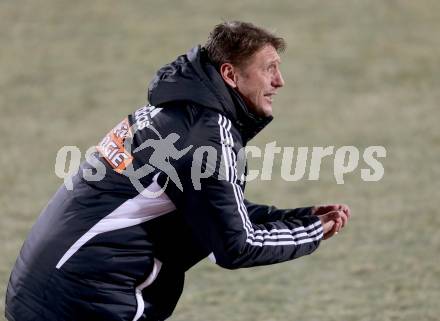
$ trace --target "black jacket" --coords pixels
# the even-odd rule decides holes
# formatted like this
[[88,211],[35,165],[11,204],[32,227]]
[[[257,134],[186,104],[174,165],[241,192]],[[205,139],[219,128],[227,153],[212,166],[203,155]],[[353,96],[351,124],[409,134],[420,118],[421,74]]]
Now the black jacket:
[[[10,321],[41,320],[163,320],[171,314],[182,291],[185,271],[207,256],[222,267],[232,269],[283,262],[311,253],[316,249],[323,235],[319,218],[310,215],[310,208],[280,210],[270,206],[252,204],[244,199],[244,176],[246,169],[241,150],[272,118],[258,119],[251,114],[238,94],[227,86],[205,56],[203,49],[197,47],[159,70],[150,85],[148,97],[151,105],[142,107],[126,118],[108,133],[98,145],[98,153],[82,164],[78,173],[73,178],[73,191],[61,186],[37,220],[24,244],[11,274],[6,297],[6,316]],[[105,176],[99,180],[96,175],[105,166]]]

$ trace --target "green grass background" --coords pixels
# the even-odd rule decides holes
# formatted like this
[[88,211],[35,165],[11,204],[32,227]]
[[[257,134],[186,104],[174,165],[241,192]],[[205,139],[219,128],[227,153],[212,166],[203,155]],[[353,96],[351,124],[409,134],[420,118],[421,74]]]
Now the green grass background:
[[[276,31],[288,41],[288,50],[282,55],[285,84],[274,104],[275,121],[252,143],[262,147],[275,139],[279,146],[357,146],[361,151],[369,145],[383,145],[387,150],[384,178],[378,182],[362,182],[359,169],[366,167],[362,160],[357,170],[345,176],[345,185],[337,185],[333,176],[332,157],[324,160],[319,181],[287,182],[281,179],[278,156],[272,181],[249,182],[246,196],[254,201],[290,207],[331,202],[345,202],[352,207],[353,217],[348,227],[336,237],[323,243],[312,256],[274,266],[228,271],[204,261],[188,273],[184,293],[171,320],[305,320],[409,320],[440,320],[440,250],[439,179],[440,133],[438,128],[440,92],[440,3],[434,0],[370,1],[208,1],[194,0],[172,1],[70,1],[62,0],[22,1],[0,0],[0,139],[1,145],[0,170],[0,289],[2,314],[4,309],[4,293],[11,268],[26,235],[44,205],[62,182],[54,173],[55,155],[63,145],[77,145],[83,153],[120,120],[145,102],[146,87],[155,70],[196,44],[203,43],[212,27],[222,20],[238,19],[252,22]],[[253,169],[261,165],[252,160]]]

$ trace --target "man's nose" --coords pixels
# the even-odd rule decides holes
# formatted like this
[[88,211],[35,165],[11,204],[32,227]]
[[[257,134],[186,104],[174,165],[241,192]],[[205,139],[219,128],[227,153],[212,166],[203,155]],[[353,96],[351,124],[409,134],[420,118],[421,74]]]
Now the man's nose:
[[273,84],[272,85],[277,88],[282,87],[283,87],[285,83],[281,73],[280,71],[277,71],[273,80]]

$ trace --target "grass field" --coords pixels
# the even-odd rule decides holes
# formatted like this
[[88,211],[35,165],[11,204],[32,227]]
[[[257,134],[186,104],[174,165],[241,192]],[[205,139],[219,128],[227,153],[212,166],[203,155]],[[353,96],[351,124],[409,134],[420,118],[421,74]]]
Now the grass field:
[[[2,146],[0,180],[1,230],[0,287],[2,315],[4,308],[4,293],[11,268],[26,235],[44,205],[62,182],[54,173],[56,152],[64,145],[77,145],[83,152],[126,115],[145,103],[146,86],[157,68],[206,38],[210,29],[222,20],[239,19],[263,25],[285,37],[289,44],[282,65],[286,85],[275,101],[275,121],[251,143],[261,146],[276,139],[278,146],[355,146],[362,150],[371,145],[381,145],[387,149],[384,178],[378,182],[362,182],[359,169],[345,176],[345,184],[337,185],[333,176],[333,157],[325,158],[319,181],[286,182],[280,178],[279,158],[271,181],[254,181],[248,185],[247,198],[288,208],[330,202],[345,202],[352,207],[353,217],[347,229],[333,239],[322,243],[320,249],[310,257],[278,265],[227,272],[205,260],[188,273],[184,293],[171,321],[192,320],[268,321],[283,320],[411,321],[440,320],[440,243],[438,203],[440,199],[440,132],[438,128],[440,93],[440,3],[434,0],[370,1],[239,1],[231,3],[195,0],[165,1],[4,1],[0,3],[0,141]],[[261,164],[251,162],[256,169]]]

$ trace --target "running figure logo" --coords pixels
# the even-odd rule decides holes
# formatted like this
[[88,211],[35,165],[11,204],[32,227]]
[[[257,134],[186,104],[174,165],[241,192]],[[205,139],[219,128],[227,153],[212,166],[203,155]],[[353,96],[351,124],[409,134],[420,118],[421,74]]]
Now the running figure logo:
[[175,133],[170,133],[166,138],[152,139],[148,139],[135,149],[134,154],[148,147],[153,148],[153,151],[150,157],[148,164],[145,164],[142,168],[144,176],[154,172],[155,169],[158,169],[167,175],[181,191],[184,190],[176,170],[170,163],[170,159],[178,160],[188,152],[193,147],[191,145],[180,151],[173,144],[181,137]]

